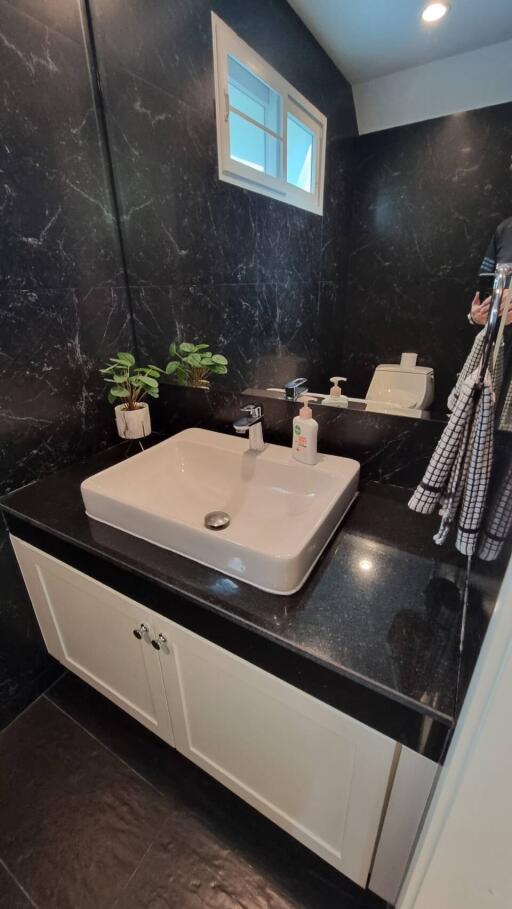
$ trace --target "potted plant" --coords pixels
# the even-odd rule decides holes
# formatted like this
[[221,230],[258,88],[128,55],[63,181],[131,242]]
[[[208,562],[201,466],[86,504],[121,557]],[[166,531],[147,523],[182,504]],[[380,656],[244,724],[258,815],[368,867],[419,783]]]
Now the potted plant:
[[178,344],[174,341],[169,348],[171,359],[167,364],[165,371],[168,376],[173,376],[178,385],[207,389],[210,387],[209,375],[219,375],[227,373],[228,360],[222,354],[212,354],[207,343],[194,344],[185,342]]
[[148,404],[142,400],[147,395],[154,398],[158,398],[158,381],[162,372],[157,366],[135,367],[135,360],[132,354],[119,351],[115,357],[110,358],[109,365],[100,371],[109,386],[108,399],[111,404],[115,404],[115,414],[117,429],[121,438],[128,439],[137,439],[151,434],[151,424]]

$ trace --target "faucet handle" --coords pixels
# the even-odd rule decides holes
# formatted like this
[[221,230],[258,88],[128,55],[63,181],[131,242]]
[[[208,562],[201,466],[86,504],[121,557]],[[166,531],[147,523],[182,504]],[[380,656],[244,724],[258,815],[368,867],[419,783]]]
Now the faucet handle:
[[308,391],[308,380],[304,377],[300,377],[289,381],[284,387],[285,393],[285,398],[288,400],[296,400],[299,395]]
[[242,413],[247,413],[253,417],[259,417],[263,416],[263,405],[260,403],[252,402],[240,408]]

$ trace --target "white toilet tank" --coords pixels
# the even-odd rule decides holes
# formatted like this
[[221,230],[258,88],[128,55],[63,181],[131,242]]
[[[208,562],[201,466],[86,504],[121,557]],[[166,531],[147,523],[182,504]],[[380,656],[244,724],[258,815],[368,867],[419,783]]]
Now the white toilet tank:
[[[417,353],[402,353],[400,364],[382,364],[376,367],[374,374],[366,395],[366,401],[380,403],[397,410],[414,410],[416,416],[429,409],[434,397],[434,372],[432,367],[421,367],[416,365]],[[367,409],[371,409],[370,402]]]

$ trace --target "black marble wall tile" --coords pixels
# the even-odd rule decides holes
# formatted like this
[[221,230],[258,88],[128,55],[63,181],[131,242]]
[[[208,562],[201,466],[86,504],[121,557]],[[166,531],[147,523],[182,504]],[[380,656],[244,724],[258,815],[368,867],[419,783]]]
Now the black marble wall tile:
[[[0,192],[3,238],[0,268],[0,286],[14,288],[93,286],[110,282],[119,274],[116,233],[88,69],[85,46],[62,35],[0,0],[2,51],[0,59],[2,134],[0,161],[2,176]],[[75,8],[75,19],[79,20],[79,5],[69,4]]]
[[228,376],[216,377],[215,382],[220,389],[243,389],[247,387],[280,387],[293,376],[307,375],[312,389],[329,382],[325,362],[325,351],[320,348],[319,337],[321,311],[324,304],[332,313],[332,301],[337,285],[297,283],[291,280],[286,283],[180,285],[132,287],[131,291],[139,349],[143,359],[165,363],[170,342],[175,339],[182,341],[193,338],[199,341],[215,338],[215,351],[224,353],[230,362]]
[[[156,359],[163,343],[157,326],[170,324],[169,297],[207,295],[214,305],[226,305],[227,324],[233,319],[226,285],[239,285],[238,297],[255,303],[239,309],[240,329],[220,335],[208,302],[200,306],[187,326],[189,340],[208,340],[214,347],[227,340],[224,352],[233,365],[224,385],[239,389],[245,384],[274,383],[305,371],[312,381],[319,375],[321,326],[329,321],[320,313],[325,297],[319,286],[328,280],[341,308],[347,273],[350,190],[355,122],[351,88],[284,0],[239,3],[181,0],[171,5],[164,0],[148,5],[139,0],[105,4],[91,0],[93,19],[131,285],[152,287],[148,294],[132,291],[139,343],[151,359]],[[325,210],[323,218],[218,180],[211,32],[212,9],[328,116]],[[144,324],[148,297],[152,296],[150,325]],[[215,291],[204,291],[205,285],[214,285]],[[245,341],[250,337],[250,356]]]
[[[350,316],[345,295],[345,276],[341,276],[339,281],[322,281],[319,287],[319,295],[320,299],[318,313],[319,339],[318,337],[319,350],[316,373],[316,381],[315,390],[326,391],[330,388],[330,377],[334,375],[345,376],[343,347],[346,327],[346,318]],[[351,389],[346,389],[344,384],[342,388],[351,394]]]
[[215,124],[211,108],[206,115],[118,67],[110,67],[105,79],[109,133],[114,151],[114,172],[121,210],[122,226],[131,283],[143,285],[249,283],[294,279],[304,281],[319,279],[322,224],[319,217],[248,191],[220,182],[218,178]]
[[129,348],[131,344],[131,327],[124,288],[93,288],[83,295],[78,289],[25,291],[17,290],[0,292],[0,336],[2,340],[0,352],[0,459],[1,471],[0,490],[4,492],[28,482],[80,456],[114,440],[112,409],[105,399],[104,388],[98,371],[114,350]]
[[[245,387],[257,364],[260,315],[260,309],[269,307],[275,309],[275,290],[273,285],[251,284],[237,285],[233,284],[131,288],[138,342],[143,359],[165,363],[168,358],[169,343],[176,339],[183,341],[195,338],[201,341],[215,339],[213,352],[225,352],[229,360],[229,378],[236,387]],[[224,377],[219,377],[222,385]]]
[[499,222],[512,212],[512,175],[509,168],[512,145],[512,104],[505,104],[381,132],[359,138],[353,197],[351,250],[344,359],[345,368],[351,379],[350,394],[359,395],[365,393],[377,362],[396,361],[405,349],[419,352],[421,364],[435,367],[437,409],[444,410],[446,398],[470,348],[475,332],[465,319],[477,286],[478,270],[489,241]]
[[4,0],[19,11],[31,16],[42,24],[74,40],[80,44],[83,39],[82,19],[80,3],[68,0],[20,0]]
[[319,357],[318,338],[318,316],[320,287],[318,283],[299,283],[291,279],[286,282],[277,282],[273,296],[268,296],[260,310],[257,341],[258,353],[255,369],[248,377],[247,385],[264,388],[274,386],[281,387],[291,378],[298,376],[308,376],[312,385],[316,384],[315,372]]
[[[132,346],[133,335],[121,265],[117,229],[113,214],[103,148],[79,3],[60,0],[21,0],[17,3],[0,0],[1,141],[0,146],[0,193],[2,254],[0,263],[0,492],[26,483],[114,440],[113,414],[105,399],[98,369],[113,351]],[[5,534],[0,544],[0,640],[6,643],[0,650],[0,726],[48,685],[56,671],[44,648]]]

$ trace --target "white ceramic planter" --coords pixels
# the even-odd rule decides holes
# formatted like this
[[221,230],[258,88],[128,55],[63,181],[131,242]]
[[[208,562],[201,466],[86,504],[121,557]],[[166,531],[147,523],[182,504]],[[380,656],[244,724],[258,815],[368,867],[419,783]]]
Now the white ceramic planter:
[[115,406],[115,414],[116,424],[119,436],[124,439],[138,439],[150,435],[151,429],[150,411],[147,403],[142,403],[134,410],[126,410],[123,404]]

